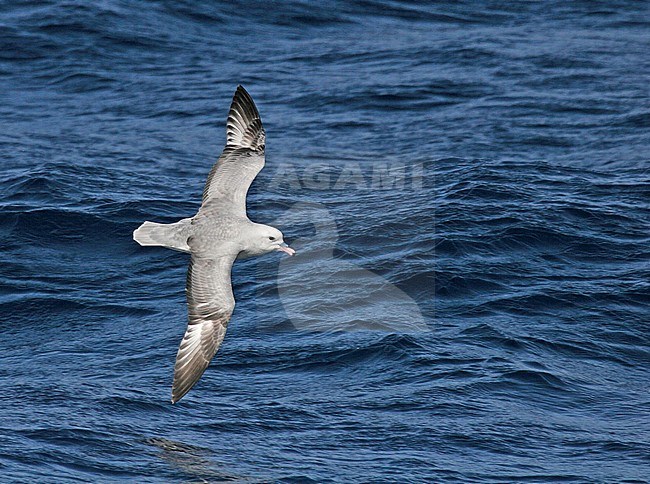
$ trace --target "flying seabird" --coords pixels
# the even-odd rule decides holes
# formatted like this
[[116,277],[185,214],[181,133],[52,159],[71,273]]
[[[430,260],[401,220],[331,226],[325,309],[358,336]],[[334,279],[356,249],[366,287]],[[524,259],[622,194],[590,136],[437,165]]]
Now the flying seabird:
[[162,224],[146,221],[133,234],[134,240],[143,246],[162,246],[191,254],[186,285],[186,290],[189,318],[188,326],[177,353],[172,389],[172,403],[179,401],[198,381],[223,341],[235,304],[231,283],[231,269],[235,259],[261,255],[278,250],[293,256],[296,252],[284,243],[282,233],[276,228],[250,221],[246,213],[246,196],[250,185],[265,163],[265,132],[257,109],[250,95],[242,86],[238,86],[231,105],[227,122],[227,143],[221,155],[210,171],[203,193],[202,204],[196,215],[171,224]]

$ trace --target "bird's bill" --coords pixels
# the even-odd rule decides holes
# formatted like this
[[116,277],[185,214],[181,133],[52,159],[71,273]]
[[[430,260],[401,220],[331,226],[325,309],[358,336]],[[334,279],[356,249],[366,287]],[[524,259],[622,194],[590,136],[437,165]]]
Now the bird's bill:
[[295,255],[296,251],[290,247],[285,243],[282,243],[278,248],[277,250],[280,251],[287,253],[290,257],[291,256]]

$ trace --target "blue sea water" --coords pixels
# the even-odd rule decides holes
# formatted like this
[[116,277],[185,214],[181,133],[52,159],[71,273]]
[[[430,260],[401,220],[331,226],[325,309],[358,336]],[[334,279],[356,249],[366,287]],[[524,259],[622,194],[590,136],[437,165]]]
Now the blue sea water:
[[[646,1],[424,2],[401,0],[293,3],[105,0],[97,1],[0,1],[0,351],[0,474],[3,482],[648,482],[650,470],[650,7]],[[139,247],[130,235],[144,219],[168,223],[195,214],[206,175],[225,143],[225,116],[236,85],[243,84],[255,98],[267,131],[267,166],[251,188],[248,211],[253,220],[278,225],[301,254],[292,260],[273,255],[237,263],[232,274],[237,306],[223,346],[197,386],[176,406],[169,403],[174,357],[186,323],[184,287],[188,256],[163,249]]]

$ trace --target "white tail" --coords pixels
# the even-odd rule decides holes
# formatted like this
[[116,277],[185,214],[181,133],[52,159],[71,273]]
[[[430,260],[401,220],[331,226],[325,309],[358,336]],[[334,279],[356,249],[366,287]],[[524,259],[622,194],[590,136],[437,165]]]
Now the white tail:
[[163,224],[146,221],[137,229],[133,233],[133,239],[142,246],[161,246],[185,252],[190,252],[190,248],[187,244],[187,240],[189,235],[190,219],[184,219],[180,221],[172,224]]

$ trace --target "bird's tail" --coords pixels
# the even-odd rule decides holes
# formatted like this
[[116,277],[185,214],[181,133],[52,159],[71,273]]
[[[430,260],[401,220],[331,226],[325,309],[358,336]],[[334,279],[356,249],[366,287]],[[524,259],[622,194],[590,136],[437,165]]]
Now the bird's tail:
[[146,221],[137,229],[133,233],[133,239],[142,246],[161,246],[185,252],[191,252],[187,242],[189,236],[190,218],[171,224],[163,224]]

